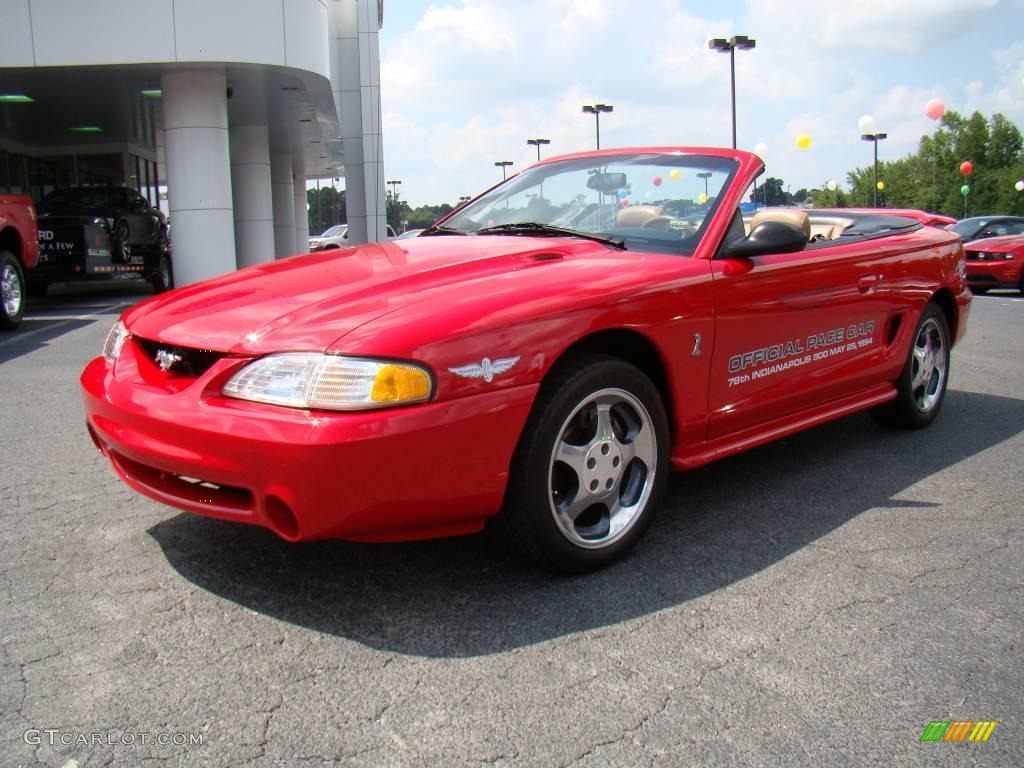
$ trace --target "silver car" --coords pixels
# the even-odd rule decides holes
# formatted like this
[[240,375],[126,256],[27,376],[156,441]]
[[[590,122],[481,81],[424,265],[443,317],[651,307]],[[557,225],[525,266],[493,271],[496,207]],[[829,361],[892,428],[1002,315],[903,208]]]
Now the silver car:
[[[319,235],[315,236],[309,238],[309,251],[313,252],[322,250],[335,249],[348,245],[348,225],[344,223],[332,226]],[[387,224],[387,239],[394,239],[396,235],[392,227]]]

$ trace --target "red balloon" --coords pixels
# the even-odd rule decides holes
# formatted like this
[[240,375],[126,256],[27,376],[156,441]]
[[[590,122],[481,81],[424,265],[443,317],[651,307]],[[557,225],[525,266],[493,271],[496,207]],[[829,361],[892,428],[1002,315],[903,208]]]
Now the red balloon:
[[652,181],[655,186],[659,186],[661,185],[663,181],[661,177],[657,175],[653,177]]
[[960,166],[960,170],[961,174],[967,176],[971,174],[973,170],[973,164],[969,161],[963,161]]

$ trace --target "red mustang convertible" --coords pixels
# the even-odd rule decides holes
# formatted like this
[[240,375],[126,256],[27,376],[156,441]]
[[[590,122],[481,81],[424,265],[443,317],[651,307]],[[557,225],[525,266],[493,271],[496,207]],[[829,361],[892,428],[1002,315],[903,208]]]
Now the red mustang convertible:
[[396,541],[471,533],[489,527],[510,546],[555,567],[581,571],[606,564],[630,549],[648,526],[670,471],[689,469],[866,408],[886,423],[923,428],[937,416],[947,389],[951,347],[964,335],[971,298],[959,236],[903,217],[874,213],[767,208],[745,223],[738,206],[764,165],[752,154],[733,150],[661,147],[588,152],[546,160],[498,185],[412,239],[357,246],[261,265],[155,297],[125,312],[81,378],[89,432],[126,484],[157,500],[199,514],[267,527],[289,542],[332,537],[360,541]]

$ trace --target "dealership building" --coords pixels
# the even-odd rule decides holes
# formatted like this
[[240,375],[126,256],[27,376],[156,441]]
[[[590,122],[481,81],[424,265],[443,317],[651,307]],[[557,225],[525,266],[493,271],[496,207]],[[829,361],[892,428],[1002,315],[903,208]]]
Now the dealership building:
[[123,185],[135,189],[155,207],[166,188],[176,284],[184,284],[308,250],[306,180],[344,177],[350,242],[383,240],[386,223],[381,134],[378,33],[384,16],[382,0],[0,0],[0,193],[28,193],[37,201],[53,189],[86,184]]

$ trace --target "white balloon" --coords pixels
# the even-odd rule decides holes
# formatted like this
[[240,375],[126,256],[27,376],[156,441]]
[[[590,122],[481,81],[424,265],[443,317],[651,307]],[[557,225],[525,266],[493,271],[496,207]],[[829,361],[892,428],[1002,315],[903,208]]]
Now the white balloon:
[[1018,180],[1015,184],[1014,186],[1016,191],[1020,192],[1024,192],[1024,180]]
[[829,191],[833,191],[837,190],[838,186],[837,182],[833,179],[826,182],[826,187]]
[[754,149],[754,153],[763,158],[766,154],[768,150],[767,146],[764,142],[760,142],[755,145]]
[[875,133],[875,125],[873,117],[870,115],[863,115],[858,122],[858,129],[861,134],[871,134]]

